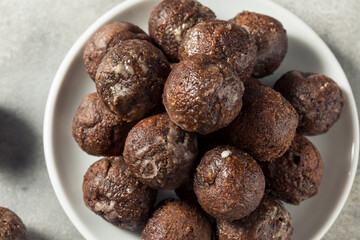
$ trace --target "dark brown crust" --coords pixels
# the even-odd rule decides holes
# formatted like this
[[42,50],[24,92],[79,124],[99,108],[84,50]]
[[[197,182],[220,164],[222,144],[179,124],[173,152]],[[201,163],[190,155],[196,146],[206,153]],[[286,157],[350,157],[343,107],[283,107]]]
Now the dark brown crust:
[[137,26],[128,22],[114,22],[106,25],[102,27],[91,36],[86,45],[83,56],[85,66],[87,71],[92,79],[95,80],[96,73],[101,61],[109,49],[123,40],[132,39],[139,39],[146,40],[150,42],[152,41],[150,37],[141,29]]
[[262,85],[255,81],[245,81],[245,92],[243,98],[243,106],[242,110],[236,119],[227,127],[222,132],[225,140],[231,144],[247,152],[258,161],[269,161],[284,154],[291,143],[295,135],[298,122],[298,116],[295,110],[287,100],[279,93],[268,87]]
[[233,23],[221,20],[212,20],[207,22],[199,23],[187,32],[179,48],[179,56],[180,60],[195,58],[201,58],[227,62],[238,74],[242,79],[251,75],[256,62],[256,54],[257,48],[252,38],[246,30]]
[[130,230],[134,230],[144,225],[147,220],[150,208],[153,206],[156,196],[156,191],[142,184],[135,178],[130,175],[124,162],[122,155],[118,157],[114,157],[104,158],[91,165],[84,176],[83,189],[83,198],[85,203],[88,208],[103,218],[107,221],[120,228]]
[[300,134],[297,134],[289,148],[282,157],[275,159],[272,161],[267,163],[263,163],[263,169],[266,179],[267,188],[274,196],[288,203],[298,205],[303,201],[317,194],[321,182],[323,171],[323,163],[320,154],[315,146],[310,141]]
[[194,190],[199,203],[208,214],[217,219],[221,219],[231,221],[239,219],[244,217],[251,213],[259,204],[263,196],[265,188],[265,179],[260,167],[252,157],[244,152],[231,146],[219,146],[205,154],[197,168],[194,179]]
[[125,143],[124,154],[124,158],[131,172],[143,183],[155,189],[160,189],[173,190],[180,186],[189,176],[195,162],[197,153],[197,142],[196,135],[184,131],[172,122],[166,113],[149,117],[139,122],[129,133]]
[[198,23],[209,19],[213,19],[217,16],[208,8],[203,6],[198,2],[193,0],[164,0],[157,5],[150,14],[149,21],[149,33],[155,42],[163,51],[168,58],[172,61],[178,61],[178,48],[186,32]]
[[267,240],[271,239],[282,240],[290,240],[293,231],[292,224],[292,220],[290,214],[280,201],[271,196],[265,194],[260,204],[251,214],[244,218],[234,222],[222,221],[223,220],[217,221],[217,230],[218,240]]
[[275,84],[274,89],[280,92],[293,106],[299,115],[299,125],[297,131],[304,135],[318,135],[327,132],[340,117],[344,104],[344,95],[338,85],[333,80],[326,76],[321,74],[300,72],[301,71],[290,71],[282,76]]
[[105,156],[114,156],[121,155],[123,150],[127,134],[136,123],[137,122],[130,122],[130,123],[122,121],[120,117],[110,111],[104,104],[98,96],[97,93],[92,93],[83,98],[73,120],[72,131],[72,135],[82,150],[92,155]]
[[182,61],[176,65],[171,72],[165,84],[163,96],[163,103],[171,119],[179,126],[183,129],[190,132],[197,132],[201,134],[208,134],[226,126],[239,114],[242,106],[242,98],[244,91],[244,87],[242,82],[236,73],[226,64],[219,62],[207,62],[195,60],[186,60]]
[[134,39],[123,41],[112,48],[105,56],[99,67],[95,80],[96,84],[97,92],[109,109],[117,114],[125,121],[132,121],[141,119],[148,113],[161,105],[161,95],[165,81],[170,71],[169,63],[161,51],[147,41]]
[[25,226],[22,221],[15,213],[8,209],[3,207],[0,207],[0,239],[3,240],[28,240],[29,238],[28,233]]
[[141,240],[211,240],[211,224],[209,220],[200,209],[188,203],[170,199],[160,202],[155,211],[147,223],[142,233]]
[[263,77],[271,74],[278,68],[285,57],[287,50],[287,38],[286,31],[278,20],[269,16],[253,12],[243,11],[237,15],[232,19],[230,21],[246,29],[250,34],[256,42],[257,50],[257,57],[256,64],[253,71],[252,75],[255,77]]

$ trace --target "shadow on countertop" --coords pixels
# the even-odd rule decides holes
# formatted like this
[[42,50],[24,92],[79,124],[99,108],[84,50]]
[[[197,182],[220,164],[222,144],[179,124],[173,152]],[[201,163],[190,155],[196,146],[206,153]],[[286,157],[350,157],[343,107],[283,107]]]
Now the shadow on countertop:
[[32,240],[47,240],[51,239],[51,238],[44,236],[43,233],[42,233],[37,230],[33,228],[28,228],[27,230],[29,235],[29,239]]
[[21,177],[30,173],[31,167],[34,163],[34,149],[36,142],[36,137],[33,130],[24,120],[19,118],[15,113],[10,110],[0,108],[0,174],[9,177]]

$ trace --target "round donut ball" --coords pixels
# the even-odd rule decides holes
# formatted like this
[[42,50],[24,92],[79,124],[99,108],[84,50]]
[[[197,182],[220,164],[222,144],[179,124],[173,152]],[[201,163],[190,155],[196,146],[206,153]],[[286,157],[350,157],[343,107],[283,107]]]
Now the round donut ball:
[[288,203],[298,205],[303,201],[317,194],[322,179],[323,171],[323,161],[317,149],[310,141],[300,134],[297,134],[291,144],[289,148],[284,155],[269,162],[263,164],[263,169],[266,179],[267,189],[271,191],[269,192],[278,198]]
[[200,209],[188,203],[171,199],[160,202],[143,230],[141,239],[144,240],[211,240],[212,231],[210,221]]
[[287,50],[287,38],[286,31],[278,20],[269,16],[253,12],[243,11],[237,15],[232,19],[230,21],[244,28],[248,31],[255,41],[257,48],[257,57],[255,66],[253,71],[252,76],[257,77],[263,77],[271,74],[278,68],[285,57]]
[[196,25],[187,32],[179,48],[179,56],[180,60],[196,58],[210,59],[214,60],[227,62],[237,73],[242,78],[248,77],[251,75],[256,62],[256,56],[257,48],[254,41],[247,30],[233,23],[221,20],[210,20],[212,21],[203,22]]
[[252,212],[259,204],[263,196],[265,188],[265,178],[260,167],[252,157],[246,153],[231,146],[218,146],[205,154],[197,168],[194,179],[194,190],[200,205],[208,214],[217,219],[232,221],[243,218]]
[[183,129],[190,132],[196,132],[202,134],[208,134],[226,126],[239,114],[242,106],[242,98],[244,91],[244,86],[238,75],[226,64],[219,62],[207,62],[197,59],[185,60],[175,65],[168,78],[165,84],[163,96],[163,103],[171,119],[179,126]]
[[279,93],[268,87],[261,85],[257,80],[248,80],[244,82],[245,88],[245,92],[243,98],[243,107],[240,113],[232,123],[222,131],[223,137],[228,143],[237,147],[245,151],[257,160],[262,161],[269,161],[284,154],[293,139],[295,135],[298,122],[298,116],[295,110],[287,100]]
[[222,220],[217,221],[217,230],[218,240],[267,240],[271,239],[286,240],[290,240],[291,236],[293,232],[292,221],[290,214],[280,201],[271,196],[265,194],[259,206],[248,216],[236,221],[230,222]]
[[120,228],[130,230],[134,230],[144,225],[148,218],[150,208],[153,206],[156,196],[156,191],[139,182],[136,178],[130,175],[121,155],[116,157],[112,157],[104,158],[91,165],[84,176],[83,187],[83,199],[87,207],[101,217],[112,224]]
[[274,89],[282,94],[292,105],[296,110],[299,116],[299,125],[297,131],[304,135],[318,135],[327,132],[340,117],[344,104],[344,94],[334,80],[322,74],[310,73],[295,71],[290,71],[282,76],[274,85]]
[[136,123],[137,122],[125,122],[120,117],[109,110],[98,96],[97,93],[92,93],[83,98],[73,120],[72,129],[72,135],[82,150],[91,155],[104,156],[114,156],[121,155],[123,150],[127,134]]
[[178,52],[179,46],[186,32],[199,22],[202,22],[216,17],[214,13],[208,8],[202,5],[197,0],[163,0],[152,11],[149,18],[149,33],[154,41],[162,50],[169,59],[174,62],[178,61]]
[[163,53],[149,42],[144,40],[133,39],[123,41],[112,48],[108,51],[100,65],[96,77],[96,88],[99,95],[108,108],[125,121],[132,121],[141,119],[148,113],[161,106],[161,96],[166,79],[170,70],[169,64]]
[[103,26],[90,37],[85,46],[83,57],[84,62],[86,70],[91,78],[95,80],[96,73],[99,66],[103,58],[109,49],[117,44],[122,40],[135,39],[139,39],[146,40],[151,42],[151,38],[141,29],[137,26],[128,22],[114,22]]
[[159,189],[173,190],[178,187],[189,177],[197,155],[197,140],[196,135],[184,131],[172,122],[167,114],[163,113],[146,118],[141,121],[132,128],[127,137],[124,149],[124,159],[133,175],[137,177],[142,182],[152,188]]
[[25,226],[22,221],[14,212],[9,209],[2,207],[0,207],[0,239],[3,240],[28,240],[29,236]]

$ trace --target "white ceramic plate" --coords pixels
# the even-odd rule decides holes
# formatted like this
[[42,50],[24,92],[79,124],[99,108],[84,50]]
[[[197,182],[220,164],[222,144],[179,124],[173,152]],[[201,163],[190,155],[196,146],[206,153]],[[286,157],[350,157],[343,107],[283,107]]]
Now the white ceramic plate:
[[[213,10],[219,19],[230,19],[243,9],[263,13],[279,19],[287,30],[289,41],[288,53],[281,67],[271,76],[263,80],[266,84],[270,85],[283,74],[291,69],[323,73],[334,79],[339,85],[345,94],[346,102],[341,118],[327,134],[309,138],[318,148],[324,161],[324,177],[317,196],[297,206],[287,205],[293,219],[294,233],[292,239],[320,239],[330,227],[335,220],[343,206],[350,191],[356,170],[359,151],[359,135],[357,114],[355,103],[351,89],[342,69],[335,57],[323,41],[301,20],[285,9],[269,1],[255,0],[207,0],[202,2]],[[111,21],[122,20],[131,22],[146,30],[149,13],[160,0],[137,0],[123,2],[108,12],[89,27],[73,46],[63,61],[54,79],[49,95],[46,108],[44,123],[44,147],[48,171],[54,189],[61,204],[68,216],[76,227],[86,239],[140,239],[140,232],[134,233],[118,229],[105,221],[87,209],[83,202],[81,189],[83,176],[87,169],[99,157],[92,157],[81,151],[71,136],[72,119],[81,100],[86,95],[95,91],[94,85],[86,73],[82,58],[83,49],[87,40],[98,28]]]

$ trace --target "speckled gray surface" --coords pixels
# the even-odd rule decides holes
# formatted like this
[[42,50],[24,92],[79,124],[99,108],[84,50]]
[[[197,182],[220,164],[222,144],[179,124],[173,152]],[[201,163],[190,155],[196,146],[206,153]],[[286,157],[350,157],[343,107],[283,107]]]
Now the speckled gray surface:
[[[47,174],[42,145],[42,127],[44,110],[49,89],[56,71],[67,52],[75,41],[92,22],[121,1],[105,0],[34,0],[30,1],[10,0],[0,0],[0,7],[0,153],[0,206],[5,206],[13,210],[21,217],[28,228],[31,239],[83,239],[64,213],[54,193]],[[343,68],[351,84],[358,107],[360,103],[360,40],[360,3],[356,0],[339,1],[335,0],[310,0],[306,1],[288,0],[273,0],[297,15],[315,30],[335,54]],[[333,239],[360,239],[360,178],[358,170],[352,190],[346,204],[339,217],[324,238],[328,240]]]

